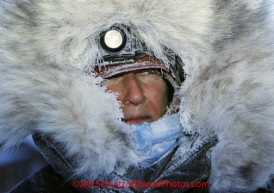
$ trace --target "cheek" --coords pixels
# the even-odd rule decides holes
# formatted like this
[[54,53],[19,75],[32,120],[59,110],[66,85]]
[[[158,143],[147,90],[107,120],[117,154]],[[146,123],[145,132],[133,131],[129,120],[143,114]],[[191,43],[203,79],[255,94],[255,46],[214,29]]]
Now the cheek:
[[114,78],[114,80],[107,80],[103,82],[103,85],[106,86],[106,91],[117,94],[116,98],[117,98],[118,101],[120,101],[120,98],[122,91],[121,87],[122,88],[118,82],[117,84],[118,80],[117,82]]
[[152,110],[154,120],[156,120],[163,116],[163,115],[168,104],[168,88],[165,82],[163,81],[151,85],[148,90],[147,92],[147,96],[146,97],[148,102],[150,106],[151,112]]

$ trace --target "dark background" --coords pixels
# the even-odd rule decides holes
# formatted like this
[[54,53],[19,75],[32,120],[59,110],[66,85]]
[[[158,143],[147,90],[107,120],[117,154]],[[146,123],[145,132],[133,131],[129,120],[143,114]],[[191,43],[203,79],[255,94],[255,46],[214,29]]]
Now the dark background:
[[16,149],[10,151],[4,152],[0,149],[0,193],[6,193],[10,191],[15,185],[43,167],[48,164],[47,163],[40,153],[38,149],[32,140],[32,136],[28,136],[22,144]]

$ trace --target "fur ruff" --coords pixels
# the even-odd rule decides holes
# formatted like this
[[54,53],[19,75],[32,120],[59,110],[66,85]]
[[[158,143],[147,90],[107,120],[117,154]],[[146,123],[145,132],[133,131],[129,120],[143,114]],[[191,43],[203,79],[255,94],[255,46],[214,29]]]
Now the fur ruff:
[[181,102],[180,106],[181,122],[187,132],[199,132],[201,142],[209,136],[217,135],[219,142],[212,150],[211,156],[212,168],[210,179],[212,192],[239,191],[252,191],[265,185],[274,171],[274,158],[272,151],[274,144],[274,79],[273,16],[273,3],[269,0],[207,0],[196,2],[188,0],[159,0],[41,0],[2,0],[0,4],[0,124],[0,141],[7,148],[15,146],[33,131],[52,135],[54,139],[62,143],[68,156],[78,155],[76,161],[79,167],[78,174],[89,172],[96,178],[100,174],[107,174],[115,170],[121,170],[129,165],[135,165],[139,162],[128,139],[127,126],[121,122],[122,112],[113,94],[105,92],[105,88],[100,86],[100,79],[94,77],[92,73],[93,66],[100,57],[96,39],[101,32],[114,24],[123,24],[134,28],[139,35],[159,59],[166,60],[162,52],[162,47],[169,47],[183,59],[186,79],[180,90]]

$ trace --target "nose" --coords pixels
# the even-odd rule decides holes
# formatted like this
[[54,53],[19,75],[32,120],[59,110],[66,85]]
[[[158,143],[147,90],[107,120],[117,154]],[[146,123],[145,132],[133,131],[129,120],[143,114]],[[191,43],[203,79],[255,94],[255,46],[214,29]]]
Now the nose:
[[145,98],[142,86],[142,84],[138,79],[134,73],[129,73],[125,75],[124,82],[125,89],[126,91],[125,96],[123,100],[123,104],[127,105],[131,104],[132,105],[137,106],[141,104],[145,101]]

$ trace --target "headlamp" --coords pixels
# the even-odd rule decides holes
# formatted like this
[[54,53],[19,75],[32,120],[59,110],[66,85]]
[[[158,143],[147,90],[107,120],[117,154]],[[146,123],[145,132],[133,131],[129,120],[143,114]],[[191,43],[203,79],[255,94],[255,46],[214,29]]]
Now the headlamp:
[[[128,59],[137,58],[143,56],[146,52],[147,54],[147,50],[146,48],[142,43],[130,30],[130,29],[122,25],[115,25],[108,29],[108,30],[101,33],[100,36],[99,40],[100,46],[100,51],[103,56],[104,62],[111,61],[120,61],[124,59]],[[109,65],[111,64],[106,64]]]
[[100,39],[100,43],[103,49],[108,52],[111,53],[116,53],[120,51],[125,47],[127,40],[125,33],[122,29],[115,29],[115,28],[108,31],[103,34],[102,35]]

